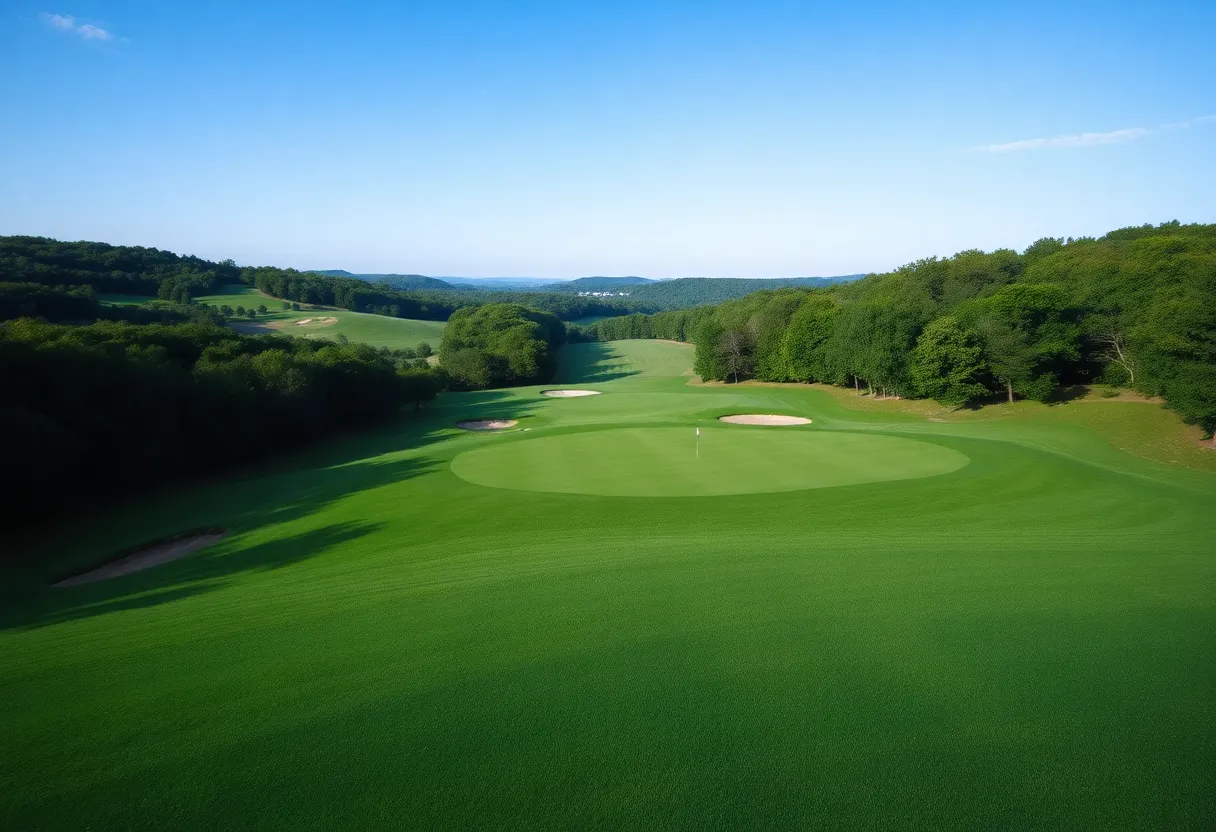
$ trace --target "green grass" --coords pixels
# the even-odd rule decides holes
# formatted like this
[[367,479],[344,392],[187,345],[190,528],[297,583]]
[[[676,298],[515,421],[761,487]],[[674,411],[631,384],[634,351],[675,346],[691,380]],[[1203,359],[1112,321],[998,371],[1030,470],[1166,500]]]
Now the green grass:
[[[6,567],[0,622],[0,700],[4,705],[0,784],[2,828],[636,828],[1209,829],[1216,825],[1216,588],[1216,475],[1127,453],[1085,420],[1118,407],[1142,407],[1168,433],[1171,417],[1155,405],[1078,402],[1022,415],[934,422],[914,412],[852,410],[830,393],[809,387],[689,386],[690,348],[648,341],[568,347],[558,383],[592,386],[604,396],[548,400],[536,388],[446,395],[418,419],[321,447],[234,480],[181,489],[59,524],[26,546],[37,565]],[[186,559],[102,584],[50,591],[48,581],[137,542],[209,524],[229,527],[229,538]],[[852,455],[872,480],[884,455],[894,468],[965,456],[967,465],[914,478],[782,491],[782,483],[828,486],[811,443],[835,466]],[[716,415],[744,412],[800,413],[815,420],[808,428],[718,426]],[[692,429],[699,424],[711,482],[740,493],[693,497]],[[450,427],[458,418],[518,418],[519,431],[469,434]],[[468,481],[470,460],[493,475],[494,487]],[[607,481],[630,496],[587,495]],[[1133,444],[1151,418],[1127,426]]]
[[961,468],[969,459],[959,452],[927,442],[863,433],[753,427],[704,427],[699,437],[686,427],[653,427],[574,432],[530,441],[499,444],[463,452],[452,461],[452,471],[461,478],[477,484],[501,488],[594,495],[672,497],[790,491],[937,475]]
[[157,296],[152,296],[121,294],[112,294],[102,293],[97,296],[99,301],[105,304],[120,306],[133,306],[146,304],[158,300]]
[[[278,332],[302,337],[335,339],[343,334],[351,341],[394,349],[413,348],[425,340],[437,351],[447,322],[403,319],[330,308],[291,310],[282,308],[283,301],[263,294],[250,286],[226,285],[219,294],[195,297],[195,302],[217,306],[228,305],[234,308],[239,305],[255,309],[260,305],[267,306],[268,314],[258,316],[252,321],[235,320],[231,325],[239,331],[254,334]],[[112,295],[101,298],[108,302],[128,296]],[[335,323],[322,323],[324,318],[336,318]]]

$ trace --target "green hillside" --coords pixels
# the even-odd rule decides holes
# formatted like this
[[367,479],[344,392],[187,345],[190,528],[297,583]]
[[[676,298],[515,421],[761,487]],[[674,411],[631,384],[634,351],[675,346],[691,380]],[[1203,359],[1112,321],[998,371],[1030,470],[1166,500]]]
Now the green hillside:
[[252,287],[229,285],[225,292],[195,298],[196,302],[215,306],[228,305],[234,307],[241,305],[247,308],[265,305],[269,311],[249,322],[234,321],[233,326],[245,333],[278,332],[306,337],[336,338],[344,334],[349,340],[392,349],[413,348],[424,341],[437,348],[447,323],[440,321],[423,321],[352,312],[340,309],[303,309],[299,311],[282,308],[283,301],[262,294]]

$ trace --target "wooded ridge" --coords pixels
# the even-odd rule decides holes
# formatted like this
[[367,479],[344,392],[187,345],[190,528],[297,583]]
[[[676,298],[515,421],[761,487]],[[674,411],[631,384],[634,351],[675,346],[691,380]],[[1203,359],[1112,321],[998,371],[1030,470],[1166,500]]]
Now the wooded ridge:
[[823,382],[867,388],[881,394],[933,398],[947,405],[968,406],[995,396],[1049,400],[1062,385],[1102,381],[1162,397],[1188,422],[1200,425],[1210,434],[1216,427],[1216,225],[1168,223],[1116,230],[1100,238],[1041,239],[1025,250],[965,251],[948,258],[927,258],[892,272],[822,289],[764,291],[714,306],[609,319],[572,331],[572,339],[666,338],[696,343],[696,370],[704,379],[730,381]]

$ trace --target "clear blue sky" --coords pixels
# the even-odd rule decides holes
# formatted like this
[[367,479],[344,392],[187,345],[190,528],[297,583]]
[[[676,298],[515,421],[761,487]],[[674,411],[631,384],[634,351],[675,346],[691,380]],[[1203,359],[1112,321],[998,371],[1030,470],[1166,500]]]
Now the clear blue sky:
[[1042,236],[1078,236],[1143,222],[1216,220],[1216,118],[1216,2],[975,3],[607,2],[175,3],[74,0],[0,1],[0,231],[146,245],[245,263],[452,275],[791,276],[885,270],[917,258],[969,248],[1022,247]]

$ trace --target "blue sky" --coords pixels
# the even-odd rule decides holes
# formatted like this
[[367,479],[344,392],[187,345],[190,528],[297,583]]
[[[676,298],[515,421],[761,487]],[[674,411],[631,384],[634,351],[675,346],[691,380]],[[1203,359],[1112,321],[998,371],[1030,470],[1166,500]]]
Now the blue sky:
[[174,3],[42,0],[0,4],[0,231],[153,246],[244,263],[451,275],[793,276],[885,270],[917,258],[970,248],[1023,247],[1041,236],[1079,236],[1148,221],[1216,221],[1216,118],[1216,3],[1024,3],[1010,4],[615,2]]

